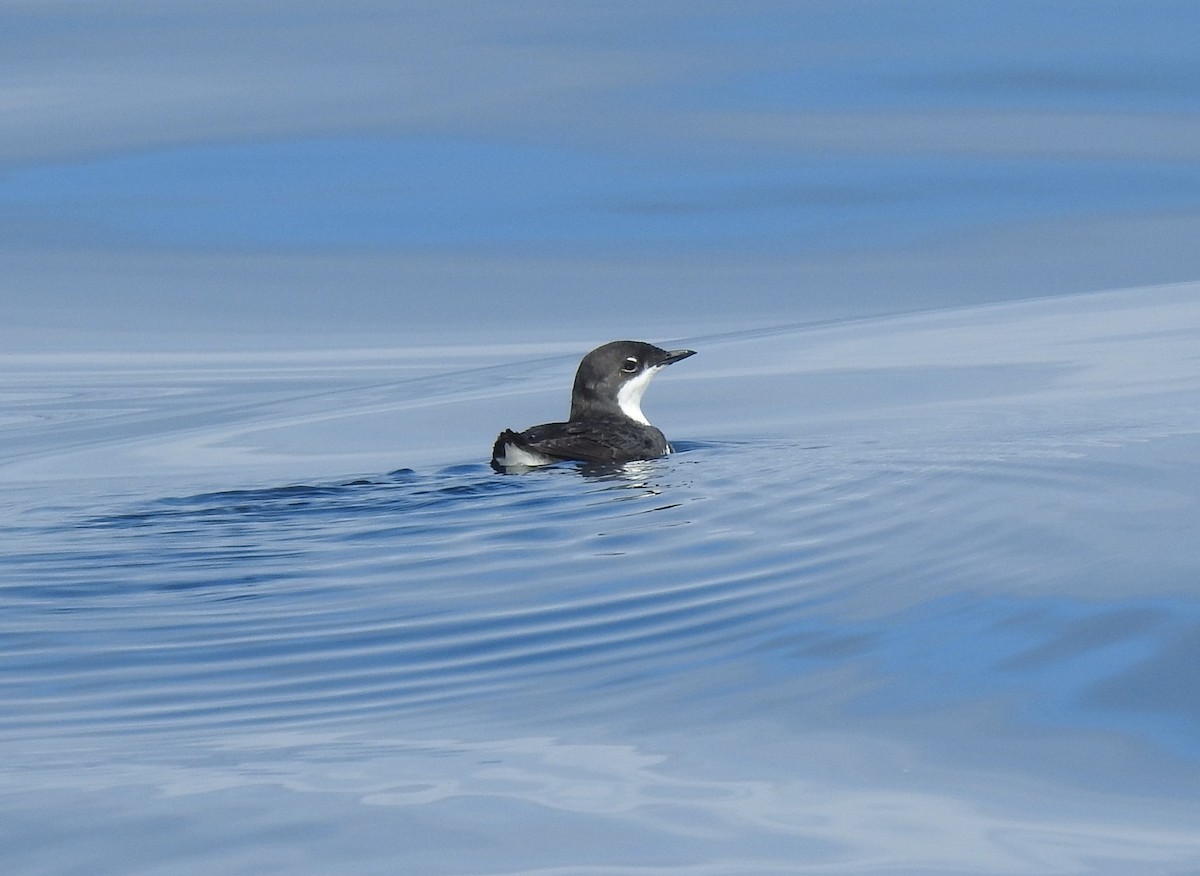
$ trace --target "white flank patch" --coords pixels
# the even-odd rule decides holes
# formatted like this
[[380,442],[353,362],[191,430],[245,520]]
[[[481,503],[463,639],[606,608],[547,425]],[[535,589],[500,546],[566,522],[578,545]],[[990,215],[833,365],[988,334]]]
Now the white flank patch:
[[505,443],[503,455],[495,459],[496,463],[503,467],[533,467],[551,464],[557,460],[545,455],[516,446],[510,443]]
[[629,418],[645,425],[651,425],[641,410],[640,403],[648,385],[661,366],[657,366],[646,370],[630,380],[621,387],[617,395],[617,401],[620,408]]

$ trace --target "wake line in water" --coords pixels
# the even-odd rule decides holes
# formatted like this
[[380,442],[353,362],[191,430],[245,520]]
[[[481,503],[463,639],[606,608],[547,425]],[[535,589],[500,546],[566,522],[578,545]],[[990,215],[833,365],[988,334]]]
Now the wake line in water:
[[[670,656],[706,650],[743,625],[760,622],[777,609],[778,569],[739,571],[740,557],[712,557],[725,543],[697,552],[698,564],[674,555],[694,520],[689,514],[656,527],[652,518],[684,514],[695,493],[667,501],[676,460],[630,478],[578,478],[570,470],[529,478],[479,477],[480,468],[424,479],[406,473],[378,482],[221,493],[160,501],[157,507],[94,518],[82,527],[44,534],[59,545],[17,558],[18,579],[8,586],[78,620],[47,657],[46,638],[35,634],[13,650],[9,682],[16,682],[10,701],[29,723],[48,709],[53,721],[94,720],[97,724],[235,719],[249,712],[265,720],[264,703],[275,718],[343,710],[357,699],[368,709],[467,696],[469,691],[526,684],[532,677],[663,662]],[[528,540],[561,556],[561,591],[530,588],[526,577]],[[48,677],[73,666],[70,696],[42,699]],[[648,576],[610,579],[598,563],[619,564],[635,559]],[[104,653],[103,639],[124,630],[122,648]],[[46,583],[91,565],[87,580]],[[657,546],[647,539],[646,528],[675,535]]]
[[[632,463],[602,465],[565,462],[540,471],[524,472],[515,477],[495,474],[488,465],[456,465],[423,477],[411,469],[399,469],[381,477],[364,477],[328,484],[291,484],[286,486],[228,490],[161,499],[147,508],[88,519],[83,525],[118,528],[143,525],[148,526],[193,518],[203,523],[282,519],[296,519],[298,514],[402,513],[473,497],[507,496],[527,488],[519,478],[578,476],[589,482],[607,484],[617,488],[638,489],[644,477],[654,475],[653,460]],[[698,450],[734,446],[715,442],[686,442],[677,447],[675,457]]]

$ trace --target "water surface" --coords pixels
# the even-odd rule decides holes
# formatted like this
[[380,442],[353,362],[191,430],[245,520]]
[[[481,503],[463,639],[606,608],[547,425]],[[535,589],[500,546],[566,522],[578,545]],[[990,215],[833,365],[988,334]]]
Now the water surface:
[[[1193,285],[686,340],[702,354],[657,380],[645,408],[679,445],[675,456],[604,471],[564,466],[500,476],[485,465],[491,430],[561,406],[574,355],[397,375],[402,355],[322,361],[329,388],[298,395],[297,370],[225,357],[219,367],[113,362],[10,362],[12,411],[4,469],[3,834],[14,872],[63,872],[87,856],[92,872],[257,872],[594,873],[974,872],[993,873],[1181,873],[1200,866],[1200,711],[1192,682],[1200,657],[1197,569],[1200,308]],[[326,434],[330,421],[353,438],[355,470]],[[430,446],[440,434],[470,435],[474,447]]]
[[[462,4],[447,0],[187,4],[42,3],[0,7],[0,861],[4,874],[507,874],[513,876],[840,874],[1182,874],[1199,872],[1200,451],[1200,60],[1194,3],[1065,0],[753,3]],[[642,465],[496,475],[485,464],[495,433],[563,417],[573,370],[586,349],[623,336],[700,351],[658,379],[645,406],[680,452]]]

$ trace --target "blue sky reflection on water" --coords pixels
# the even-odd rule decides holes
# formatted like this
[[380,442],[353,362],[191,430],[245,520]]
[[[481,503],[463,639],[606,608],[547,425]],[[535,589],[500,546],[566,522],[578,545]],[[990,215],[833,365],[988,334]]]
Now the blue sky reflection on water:
[[[1191,762],[1200,762],[1196,729],[1200,724],[1200,711],[1190,694],[1190,678],[1200,620],[1194,600],[1124,601],[1115,605],[1053,599],[995,600],[975,594],[928,605],[871,639],[869,651],[884,677],[894,672],[914,683],[883,685],[864,698],[857,711],[864,716],[954,709],[987,699],[997,702],[1019,700],[1022,704],[1011,718],[1024,725],[1056,731],[1086,727],[1096,732],[1147,741]],[[1168,775],[1147,773],[1122,779],[1130,785],[1189,796],[1190,777],[1174,783]],[[943,743],[951,748],[966,741],[955,731]],[[966,744],[982,744],[982,734]],[[1082,776],[1087,770],[1078,763],[1074,767]]]
[[648,156],[589,153],[514,143],[447,141],[350,141],[338,140],[175,150],[9,173],[3,187],[9,223],[33,245],[138,246],[235,250],[327,248],[544,251],[635,253],[662,246],[677,250],[717,247],[732,251],[799,253],[896,247],[1024,222],[1066,220],[1108,212],[1162,212],[1194,207],[1198,189],[1195,168],[1150,162],[807,155],[761,150],[747,163],[745,152],[665,159]]

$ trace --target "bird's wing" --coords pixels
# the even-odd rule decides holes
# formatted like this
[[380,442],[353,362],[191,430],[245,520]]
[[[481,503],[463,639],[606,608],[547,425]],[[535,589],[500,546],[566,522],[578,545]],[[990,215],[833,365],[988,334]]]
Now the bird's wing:
[[616,463],[634,460],[655,458],[668,452],[666,442],[659,430],[636,423],[616,420],[590,420],[585,423],[576,422],[554,423],[535,426],[519,435],[522,443],[536,452],[558,459],[602,463]]

